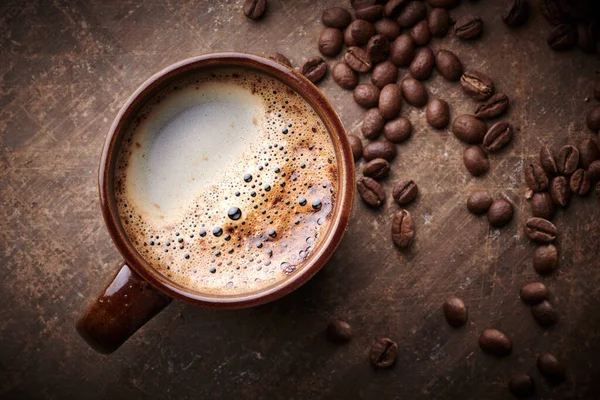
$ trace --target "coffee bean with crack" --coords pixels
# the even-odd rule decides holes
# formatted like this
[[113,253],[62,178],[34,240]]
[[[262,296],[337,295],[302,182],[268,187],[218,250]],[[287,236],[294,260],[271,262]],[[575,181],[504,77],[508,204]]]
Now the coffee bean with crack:
[[465,93],[477,100],[484,101],[490,98],[494,92],[494,83],[490,77],[478,71],[469,70],[464,72],[460,79],[461,85]]
[[385,192],[382,186],[378,182],[371,178],[367,177],[360,177],[357,182],[357,189],[361,198],[364,202],[370,206],[374,207],[378,207],[382,205],[385,201]]
[[495,152],[500,150],[506,146],[511,140],[513,135],[513,131],[512,127],[508,122],[504,121],[500,121],[490,127],[483,139],[483,147],[486,151],[491,152]]
[[476,39],[480,37],[483,31],[483,21],[481,17],[473,15],[465,15],[457,20],[454,26],[454,33],[457,38],[464,40],[471,40]]
[[398,345],[389,338],[378,338],[371,348],[370,355],[370,360],[372,365],[377,368],[390,368],[395,362],[398,355]]
[[577,169],[570,178],[569,183],[570,188],[571,192],[579,196],[584,196],[590,192],[591,186],[591,182],[588,176],[588,172],[583,169]]
[[525,230],[526,235],[531,239],[538,242],[543,243],[549,243],[553,242],[556,238],[557,234],[557,229],[553,223],[547,220],[537,217],[533,217],[528,219],[526,223]]
[[538,162],[534,162],[527,165],[524,170],[526,182],[529,188],[535,192],[540,192],[546,190],[548,187],[549,181],[545,171]]
[[400,210],[395,213],[393,217],[392,224],[392,239],[395,245],[400,249],[404,249],[410,246],[412,242],[414,237],[415,231],[414,221],[412,215],[406,210]]
[[312,82],[316,83],[323,79],[327,71],[327,63],[320,57],[312,57],[304,63],[301,69],[301,73],[308,79]]
[[390,171],[390,165],[388,161],[384,159],[380,158],[375,158],[377,159],[372,160],[366,164],[363,168],[363,174],[364,176],[372,178],[376,180],[382,179],[388,176]]
[[352,46],[346,52],[344,56],[344,60],[349,67],[355,71],[359,73],[365,73],[371,70],[372,64],[370,60],[366,51],[360,47]]
[[474,112],[475,117],[482,119],[489,119],[498,117],[504,114],[507,110],[509,106],[509,98],[503,93],[496,93],[490,97],[486,102],[478,104]]
[[413,180],[409,179],[410,180],[401,180],[396,183],[393,188],[393,197],[396,202],[400,205],[405,205],[415,200],[418,194],[418,186]]
[[254,20],[258,20],[262,18],[265,13],[267,6],[267,0],[246,0],[243,5],[243,11],[245,16],[250,19]]
[[558,172],[563,175],[571,175],[577,168],[579,164],[579,153],[578,149],[574,146],[570,145],[566,145],[561,148],[559,152],[556,160]]
[[539,156],[541,165],[548,174],[555,175],[558,171],[556,162],[551,150],[546,146],[542,146],[540,149],[540,154]]

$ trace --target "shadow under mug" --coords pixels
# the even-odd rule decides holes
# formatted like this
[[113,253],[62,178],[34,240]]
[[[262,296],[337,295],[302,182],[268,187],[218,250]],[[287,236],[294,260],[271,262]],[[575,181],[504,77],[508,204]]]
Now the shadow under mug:
[[[170,66],[153,76],[138,88],[126,102],[118,114],[109,131],[103,151],[99,171],[99,188],[101,207],[105,223],[112,240],[124,259],[122,266],[107,286],[76,323],[77,330],[90,346],[101,353],[111,353],[120,347],[131,335],[168,305],[174,297],[196,305],[215,308],[241,308],[254,306],[275,300],[296,289],[308,280],[326,263],[337,247],[346,229],[351,211],[354,192],[354,164],[350,147],[342,123],[333,108],[319,90],[301,74],[272,60],[249,54],[227,52],[208,54],[184,60]],[[220,68],[241,68],[260,72],[278,79],[304,98],[322,120],[330,136],[337,158],[339,191],[333,209],[331,224],[322,241],[306,259],[296,273],[279,282],[255,292],[236,295],[223,295],[207,294],[191,291],[157,272],[135,249],[122,227],[116,205],[113,178],[120,147],[128,127],[142,106],[157,93],[172,82],[189,74]]]

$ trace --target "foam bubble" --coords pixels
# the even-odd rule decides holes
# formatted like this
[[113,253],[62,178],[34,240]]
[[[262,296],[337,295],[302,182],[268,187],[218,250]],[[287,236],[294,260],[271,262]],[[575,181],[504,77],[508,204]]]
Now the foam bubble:
[[163,90],[141,110],[130,128],[118,159],[115,180],[116,197],[123,226],[137,250],[160,273],[178,283],[200,293],[238,294],[254,291],[278,282],[302,268],[303,262],[319,244],[329,226],[338,185],[335,152],[323,123],[305,100],[279,81],[261,73],[236,70],[222,70],[186,78]]

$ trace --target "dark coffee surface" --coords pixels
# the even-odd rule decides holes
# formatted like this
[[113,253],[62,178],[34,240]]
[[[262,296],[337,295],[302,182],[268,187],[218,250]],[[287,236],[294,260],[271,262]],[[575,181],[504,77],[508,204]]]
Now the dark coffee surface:
[[[589,137],[584,117],[593,104],[591,86],[598,65],[596,58],[578,51],[558,53],[547,48],[546,38],[552,29],[532,2],[532,16],[525,25],[513,30],[503,23],[504,2],[466,0],[449,12],[454,20],[469,13],[484,18],[484,34],[475,42],[464,42],[449,36],[431,39],[433,51],[446,48],[458,55],[465,66],[489,74],[499,91],[510,97],[510,107],[503,117],[515,127],[513,139],[500,153],[490,155],[491,169],[482,179],[469,176],[462,162],[463,145],[449,131],[429,129],[424,109],[404,104],[401,114],[413,124],[412,136],[400,144],[386,183],[386,204],[373,212],[356,199],[349,228],[340,247],[327,266],[302,288],[278,301],[257,308],[233,311],[203,309],[175,301],[112,356],[99,356],[80,339],[73,327],[74,321],[114,274],[121,260],[103,224],[97,197],[97,167],[104,138],[120,106],[148,76],[178,60],[210,51],[235,50],[268,55],[277,50],[288,57],[296,68],[319,53],[316,43],[323,26],[320,20],[323,9],[339,5],[350,10],[349,1],[270,1],[264,17],[256,23],[244,17],[241,2],[99,1],[49,2],[8,0],[0,3],[0,185],[2,218],[0,353],[0,399],[194,399],[198,398],[271,399],[512,399],[506,384],[512,376],[527,372],[535,382],[536,399],[600,399],[600,317],[598,239],[600,220],[597,195],[572,196],[567,210],[558,207],[553,222],[561,228],[557,241],[559,264],[552,276],[539,277],[531,265],[536,245],[525,236],[524,225],[530,211],[523,168],[538,156],[541,145],[549,145],[556,156],[561,147]],[[410,252],[402,253],[394,247],[388,226],[398,207],[392,197],[393,182],[408,179],[418,182],[419,196],[408,207],[418,228]],[[515,205],[515,218],[499,231],[490,227],[485,216],[470,215],[465,204],[469,194],[483,189],[496,199],[508,196]],[[551,301],[561,318],[550,328],[539,327],[519,297],[520,288],[533,281],[542,281],[551,292]],[[474,113],[477,103],[464,94],[458,82],[449,83],[435,71],[425,83],[430,97],[448,101],[452,117]],[[350,133],[359,135],[364,109],[355,104],[350,92],[341,90],[329,75],[319,83]],[[513,344],[512,355],[501,359],[482,353],[477,342],[483,330],[494,327],[507,335]],[[369,352],[378,337],[398,343],[397,361],[391,369],[373,370]],[[568,380],[557,388],[547,384],[536,365],[542,353],[552,353],[566,368]],[[459,296],[468,308],[468,322],[457,330],[446,323],[441,304],[451,296]],[[327,326],[334,317],[350,323],[353,340],[340,346],[327,340]],[[337,59],[326,59],[331,69]]]

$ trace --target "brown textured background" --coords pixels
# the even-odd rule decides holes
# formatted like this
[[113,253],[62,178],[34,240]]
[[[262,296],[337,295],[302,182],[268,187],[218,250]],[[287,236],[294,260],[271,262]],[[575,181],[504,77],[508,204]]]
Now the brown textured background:
[[[577,52],[553,53],[544,45],[549,27],[537,10],[524,28],[509,30],[500,22],[498,1],[466,2],[451,13],[455,18],[471,11],[483,15],[486,30],[481,40],[464,44],[451,37],[433,41],[433,48],[452,48],[467,66],[488,73],[513,102],[508,119],[520,128],[510,147],[491,157],[492,169],[484,178],[471,178],[462,165],[462,146],[449,132],[428,129],[421,111],[405,105],[403,112],[416,125],[413,137],[401,146],[386,188],[391,194],[391,182],[400,177],[416,179],[422,191],[417,202],[408,207],[416,218],[417,236],[411,251],[403,255],[391,246],[389,217],[397,207],[391,201],[379,212],[368,210],[357,200],[347,235],[331,262],[308,284],[280,301],[253,309],[226,311],[200,309],[176,301],[113,355],[105,357],[90,350],[74,331],[74,321],[114,273],[121,260],[102,223],[96,190],[97,168],[104,137],[121,104],[145,78],[175,61],[210,51],[233,50],[267,54],[274,50],[287,54],[296,67],[315,53],[322,9],[343,1],[271,1],[267,17],[258,24],[243,18],[240,1],[161,1],[3,0],[0,9],[0,398],[11,399],[187,399],[196,398],[374,399],[510,399],[505,383],[512,373],[530,370],[537,384],[538,399],[596,399],[600,397],[600,204],[596,198],[574,198],[567,212],[558,212],[560,269],[554,276],[545,279],[561,317],[554,329],[539,329],[517,297],[520,286],[536,278],[530,263],[534,245],[523,235],[523,222],[529,212],[522,176],[523,162],[535,156],[541,143],[557,147],[591,136],[584,124],[592,78],[598,73],[598,57]],[[516,206],[516,219],[502,230],[491,229],[485,220],[468,214],[464,204],[470,190],[486,187],[495,197],[507,196]],[[362,112],[347,93],[336,86],[329,77],[320,86],[339,113],[348,131],[358,133]],[[374,336],[386,335],[399,342],[400,354],[394,370],[373,371],[366,358]],[[514,354],[500,361],[480,353],[476,343],[480,331],[495,326],[513,338]],[[535,370],[535,359],[541,351],[554,351],[567,362],[569,382],[551,389]],[[457,84],[449,84],[435,74],[426,84],[431,95],[449,100],[454,115],[474,109]],[[446,325],[439,306],[448,295],[463,296],[469,308],[469,323],[458,331]],[[325,339],[324,328],[331,317],[345,317],[354,327],[355,339],[345,346],[334,346]]]

